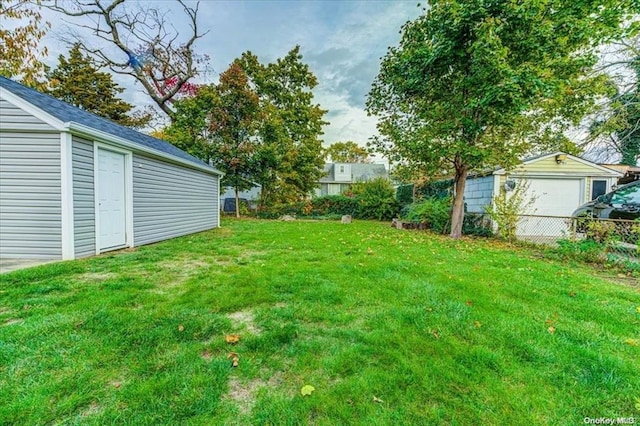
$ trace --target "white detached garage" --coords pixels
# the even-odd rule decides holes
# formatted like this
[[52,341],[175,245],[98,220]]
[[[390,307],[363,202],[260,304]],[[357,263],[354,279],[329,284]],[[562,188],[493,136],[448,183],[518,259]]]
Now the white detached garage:
[[[527,198],[535,200],[526,214],[544,217],[569,217],[578,206],[610,191],[622,174],[616,171],[575,156],[560,152],[554,152],[526,159],[520,165],[509,171],[502,168],[483,174],[472,176],[468,179],[465,191],[465,202],[469,213],[484,213],[484,208],[490,204],[492,199],[504,191],[516,185],[518,180],[526,180],[528,187]],[[565,229],[558,225],[559,221],[554,222],[543,218],[530,217],[521,220],[518,227],[517,235],[560,235]],[[555,226],[548,225],[555,222]]]
[[221,173],[205,163],[168,143],[119,125],[9,80],[0,77],[0,258],[51,259],[74,259],[117,249],[142,245],[213,228],[219,226],[219,181]]

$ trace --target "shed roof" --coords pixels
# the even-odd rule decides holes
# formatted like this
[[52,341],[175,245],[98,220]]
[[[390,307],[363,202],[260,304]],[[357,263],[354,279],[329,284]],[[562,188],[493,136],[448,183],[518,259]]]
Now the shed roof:
[[116,138],[125,140],[143,151],[165,154],[166,157],[177,160],[182,163],[190,164],[201,169],[207,169],[211,172],[218,174],[223,174],[206,163],[171,144],[163,140],[155,138],[71,105],[67,103],[6,78],[0,76],[0,92],[7,91],[18,97],[69,127],[74,123],[82,126],[99,138],[102,133]]

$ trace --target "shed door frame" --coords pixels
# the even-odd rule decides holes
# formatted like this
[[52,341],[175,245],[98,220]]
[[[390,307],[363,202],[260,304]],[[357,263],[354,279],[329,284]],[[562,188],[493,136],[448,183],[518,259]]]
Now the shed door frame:
[[[95,221],[95,232],[96,254],[125,247],[133,247],[133,181],[132,177],[133,161],[133,156],[131,151],[98,142],[94,142],[94,197],[95,205],[94,209]],[[103,249],[101,248],[100,233],[100,225],[99,202],[98,192],[99,184],[99,150],[110,151],[124,155],[124,182],[125,212],[125,243],[122,247],[118,247]]]

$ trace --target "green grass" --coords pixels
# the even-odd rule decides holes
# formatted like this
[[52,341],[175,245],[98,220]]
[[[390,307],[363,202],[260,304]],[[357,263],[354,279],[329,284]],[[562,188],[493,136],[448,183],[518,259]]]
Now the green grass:
[[[640,297],[638,288],[605,280],[583,266],[538,259],[535,253],[485,240],[453,241],[426,233],[395,230],[382,223],[286,222],[241,220],[225,222],[222,229],[85,260],[46,265],[0,276],[0,424],[358,424],[375,425],[398,424],[582,424],[583,417],[640,417]],[[240,334],[241,340],[234,347],[224,341],[225,334]],[[240,366],[232,368],[228,353],[237,352]],[[316,390],[304,398],[299,389],[308,384]]]

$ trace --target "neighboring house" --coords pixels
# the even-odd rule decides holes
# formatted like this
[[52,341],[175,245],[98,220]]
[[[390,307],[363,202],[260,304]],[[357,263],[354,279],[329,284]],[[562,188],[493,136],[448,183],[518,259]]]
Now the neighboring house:
[[338,195],[350,187],[353,183],[371,180],[379,177],[388,178],[387,170],[383,164],[355,163],[327,163],[324,167],[325,175],[320,179],[316,193],[317,196],[331,195]]
[[[251,189],[238,192],[239,199],[247,200],[249,209],[256,209],[258,205],[258,201],[261,194],[262,186],[256,183],[254,185]],[[235,212],[235,189],[232,187],[225,187],[221,197],[223,211],[228,213]]]
[[221,173],[203,162],[168,143],[114,123],[0,76],[0,258],[74,259],[126,247],[133,247],[205,230],[219,226],[219,181]]
[[[526,180],[528,184],[527,198],[535,199],[527,214],[541,216],[568,217],[579,206],[611,190],[623,173],[596,164],[578,157],[560,152],[555,152],[526,159],[520,165],[509,171],[501,168],[482,174],[468,177],[465,190],[465,201],[468,212],[481,213],[502,190],[510,191],[516,185],[518,180]],[[520,222],[518,233],[524,235],[545,235],[561,233],[562,227],[554,227],[540,219],[527,219]]]

